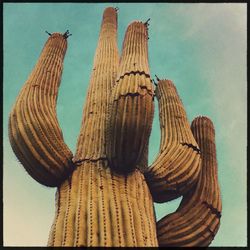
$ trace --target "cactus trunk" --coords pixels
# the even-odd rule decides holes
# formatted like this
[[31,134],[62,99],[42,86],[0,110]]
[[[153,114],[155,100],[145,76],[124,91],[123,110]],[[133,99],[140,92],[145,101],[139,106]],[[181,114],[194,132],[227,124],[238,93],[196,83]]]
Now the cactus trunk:
[[[59,187],[57,193],[57,206],[55,218],[50,235],[48,245],[51,246],[158,246],[156,235],[156,225],[151,194],[146,184],[143,174],[138,169],[129,175],[124,175],[116,174],[110,167],[106,152],[105,133],[106,118],[109,105],[114,100],[113,96],[109,97],[111,91],[114,92],[114,85],[119,63],[119,59],[117,45],[117,12],[112,8],[107,8],[104,13],[98,44],[95,56],[92,74],[85,107],[84,108],[82,126],[78,141],[76,154],[74,160],[77,165],[77,170],[74,171],[72,176]],[[120,131],[119,137],[124,134]],[[123,115],[123,109],[119,112]],[[132,167],[126,164],[127,168]],[[134,82],[130,85],[133,86]]]
[[70,179],[64,182],[57,192],[57,211],[50,235],[49,239],[48,246],[147,246],[157,246],[156,229],[152,198],[142,173],[138,170],[127,176],[117,175],[111,172],[104,161],[101,160],[96,162],[85,162],[75,170]]

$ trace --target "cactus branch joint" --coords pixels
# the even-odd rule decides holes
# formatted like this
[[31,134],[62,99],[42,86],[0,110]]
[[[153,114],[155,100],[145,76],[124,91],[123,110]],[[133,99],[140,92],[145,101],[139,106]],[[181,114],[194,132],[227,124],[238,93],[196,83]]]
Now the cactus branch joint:
[[[30,176],[43,185],[56,188],[56,212],[49,235],[48,246],[179,246],[208,246],[214,238],[219,228],[222,208],[219,184],[218,182],[214,125],[208,117],[202,116],[195,118],[190,127],[184,107],[173,81],[156,77],[157,83],[151,79],[148,61],[148,22],[134,21],[127,26],[120,58],[117,43],[117,22],[118,8],[107,7],[104,12],[86,101],[83,111],[82,124],[77,143],[77,148],[74,155],[65,143],[56,114],[57,97],[62,74],[64,57],[67,49],[67,38],[71,35],[68,30],[63,34],[46,32],[49,36],[35,66],[21,90],[9,116],[9,139],[14,153]],[[161,135],[160,151],[152,165],[148,167],[148,147],[154,113],[154,95],[158,100]],[[153,202],[164,203],[183,196],[179,207],[174,213],[168,214],[160,220],[156,221]]]

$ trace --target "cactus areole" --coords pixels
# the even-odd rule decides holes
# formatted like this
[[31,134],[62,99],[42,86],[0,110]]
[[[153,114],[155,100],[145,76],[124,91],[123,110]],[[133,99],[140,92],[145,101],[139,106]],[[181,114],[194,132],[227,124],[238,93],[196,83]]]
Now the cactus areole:
[[[172,81],[158,78],[155,88],[150,76],[148,57],[148,22],[133,21],[127,28],[120,58],[118,53],[117,40],[117,8],[108,7],[104,12],[86,101],[83,111],[83,118],[75,155],[70,150],[65,143],[56,115],[56,103],[63,67],[63,62],[67,47],[67,38],[71,35],[68,30],[64,33],[50,33],[47,41],[41,53],[38,61],[20,92],[9,116],[9,138],[13,151],[30,176],[43,185],[56,188],[56,210],[48,241],[48,246],[142,246],[209,246],[220,226],[221,208],[221,200],[217,174],[217,168],[214,125],[208,117],[200,116],[194,119],[190,127],[182,102]],[[148,146],[154,111],[154,94],[158,100],[161,135],[160,151],[152,165],[148,167]],[[159,222],[155,219],[154,202],[166,202],[183,196],[180,206],[174,213],[166,215]]]

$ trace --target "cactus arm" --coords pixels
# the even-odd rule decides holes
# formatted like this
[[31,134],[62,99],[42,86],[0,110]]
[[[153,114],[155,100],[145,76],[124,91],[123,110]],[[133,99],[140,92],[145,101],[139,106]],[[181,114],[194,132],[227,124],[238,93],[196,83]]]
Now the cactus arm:
[[152,165],[145,174],[146,179],[155,202],[165,202],[176,198],[182,195],[196,183],[200,170],[200,151],[191,131],[183,105],[174,85],[170,80],[160,80],[156,89],[156,94],[159,104],[161,135],[160,153]]
[[202,163],[202,167],[197,185],[185,195],[177,211],[166,216],[157,222],[157,232],[159,244],[161,246],[176,246],[180,247],[187,246],[208,246],[213,239],[219,228],[222,207],[217,172],[216,150],[215,143],[215,135],[213,123],[208,117],[196,117],[191,125],[191,128],[195,138],[201,149]]
[[87,96],[83,112],[82,124],[78,140],[76,153],[73,160],[80,163],[86,160],[92,160],[96,161],[100,159],[106,159],[105,136],[105,124],[108,102],[112,87],[113,87],[117,71],[119,60],[119,56],[117,42],[117,10],[111,7],[109,7],[104,10],[98,44],[96,49],[92,72]]
[[107,154],[111,169],[120,173],[127,173],[133,171],[137,166],[138,168],[143,157],[143,153],[146,148],[151,130],[153,117],[153,96],[154,92],[152,83],[150,77],[148,61],[148,46],[147,48],[148,34],[147,25],[137,21],[134,21],[128,26],[123,43],[123,47],[115,85],[112,90],[112,96],[110,101],[109,110],[107,117],[106,134]]
[[56,104],[59,85],[61,80],[63,60],[67,47],[67,36],[57,33],[50,35],[42,51],[37,63],[25,84],[19,94],[9,117],[9,139],[14,152],[24,167],[31,176],[40,183],[47,186],[57,186],[69,175],[73,168],[72,159],[72,154],[67,146],[64,142],[63,137],[56,115]]

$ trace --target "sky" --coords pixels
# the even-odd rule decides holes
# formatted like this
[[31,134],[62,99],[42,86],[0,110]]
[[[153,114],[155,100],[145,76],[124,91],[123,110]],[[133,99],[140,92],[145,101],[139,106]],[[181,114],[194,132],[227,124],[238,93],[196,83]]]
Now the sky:
[[[55,214],[55,188],[44,187],[29,176],[15,156],[9,143],[7,126],[9,113],[22,86],[31,72],[48,37],[45,32],[65,32],[68,28],[72,35],[68,39],[68,47],[64,62],[64,69],[57,104],[57,114],[64,138],[71,151],[75,152],[77,139],[80,129],[83,108],[99,34],[103,11],[107,6],[119,7],[118,18],[118,44],[120,51],[126,28],[133,20],[145,21],[150,17],[149,36],[149,63],[152,78],[155,74],[160,78],[167,78],[174,82],[184,105],[190,123],[197,115],[205,115],[211,118],[215,127],[219,181],[222,197],[222,215],[220,228],[211,246],[247,246],[247,165],[246,160],[247,138],[247,75],[246,59],[247,43],[246,36],[247,4],[240,3],[119,3],[3,3],[3,37],[4,55],[3,76],[4,81],[3,132],[4,157],[3,166],[3,198],[4,246],[46,246],[50,228]],[[159,115],[156,101],[154,119],[149,148],[149,164],[153,162],[158,152],[160,143]],[[157,220],[178,208],[181,198],[174,201],[162,204],[155,204]]]

